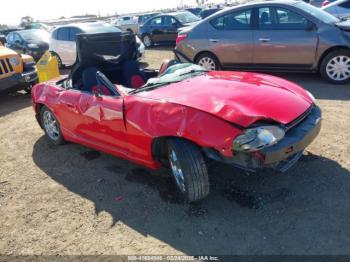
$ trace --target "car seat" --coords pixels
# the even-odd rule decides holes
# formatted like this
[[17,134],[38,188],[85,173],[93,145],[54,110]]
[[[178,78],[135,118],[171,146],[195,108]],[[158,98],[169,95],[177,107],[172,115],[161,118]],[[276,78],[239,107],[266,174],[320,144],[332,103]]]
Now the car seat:
[[137,61],[133,60],[127,60],[122,66],[122,72],[123,82],[126,87],[131,88],[139,88],[143,86],[146,82],[146,78],[145,74],[141,71]]
[[[93,93],[98,92],[99,86],[98,87],[98,82],[96,76],[97,71],[98,73],[98,69],[95,67],[89,67],[84,70],[82,74],[82,84],[83,84],[81,88],[82,91]],[[111,95],[111,93],[103,84],[101,87],[101,91],[103,95]]]

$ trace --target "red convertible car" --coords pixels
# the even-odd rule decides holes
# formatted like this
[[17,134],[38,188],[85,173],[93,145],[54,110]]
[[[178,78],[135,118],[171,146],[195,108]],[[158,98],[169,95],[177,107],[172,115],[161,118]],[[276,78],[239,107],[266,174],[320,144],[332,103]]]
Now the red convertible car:
[[271,168],[284,171],[297,162],[304,150],[317,136],[321,127],[321,112],[310,93],[297,85],[277,77],[254,73],[213,71],[209,72],[197,65],[184,63],[164,63],[159,72],[140,70],[135,60],[137,50],[134,36],[125,33],[94,34],[82,34],[77,37],[77,60],[69,76],[49,82],[36,85],[32,91],[33,106],[39,123],[51,142],[58,145],[68,141],[74,142],[103,151],[153,169],[163,166],[170,167],[176,186],[183,197],[188,201],[197,201],[207,196],[209,192],[209,182],[206,162],[208,158],[230,164],[249,171],[254,171],[264,168]]

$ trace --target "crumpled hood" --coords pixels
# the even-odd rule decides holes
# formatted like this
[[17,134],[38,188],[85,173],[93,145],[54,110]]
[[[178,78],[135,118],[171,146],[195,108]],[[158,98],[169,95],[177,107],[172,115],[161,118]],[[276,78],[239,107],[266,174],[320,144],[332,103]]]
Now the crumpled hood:
[[261,74],[238,72],[229,72],[213,71],[203,75],[191,78],[187,80],[161,87],[155,90],[138,93],[136,95],[146,98],[171,102],[204,111],[228,121],[244,127],[247,127],[260,120],[271,120],[283,124],[288,124],[300,116],[312,105],[313,101],[304,89],[295,84],[280,78]]

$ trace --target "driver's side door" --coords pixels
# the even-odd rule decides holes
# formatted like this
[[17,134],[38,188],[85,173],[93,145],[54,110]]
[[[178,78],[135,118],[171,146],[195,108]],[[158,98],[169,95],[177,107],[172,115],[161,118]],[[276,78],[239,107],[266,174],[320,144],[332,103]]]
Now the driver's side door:
[[123,98],[117,91],[115,87],[112,83],[108,82],[109,83],[103,83],[104,88],[108,89],[108,95],[100,91],[92,93],[85,92],[79,100],[77,109],[80,115],[80,120],[76,130],[82,139],[86,139],[89,144],[93,144],[97,147],[109,152],[123,154],[127,154],[127,145],[125,135],[126,137],[123,114]]

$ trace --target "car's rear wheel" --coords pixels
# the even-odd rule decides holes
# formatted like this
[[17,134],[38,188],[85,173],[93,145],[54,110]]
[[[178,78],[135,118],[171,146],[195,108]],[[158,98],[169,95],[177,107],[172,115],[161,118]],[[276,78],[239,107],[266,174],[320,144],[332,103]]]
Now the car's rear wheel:
[[51,53],[53,57],[55,57],[58,63],[58,65],[59,69],[63,69],[64,67],[64,66],[61,59],[57,53],[51,52],[53,53]]
[[341,50],[336,50],[329,53],[323,60],[320,67],[320,73],[323,78],[328,81],[335,84],[344,84],[350,81],[350,50],[340,49]]
[[143,40],[142,38],[144,44],[146,48],[152,47],[153,45],[153,41],[150,35],[146,34],[143,38]]
[[213,71],[214,70],[219,70],[221,67],[220,63],[216,57],[213,54],[209,53],[204,53],[200,55],[199,55],[195,62],[197,64],[201,66],[207,70]]
[[50,142],[56,145],[60,145],[65,143],[61,130],[60,125],[58,121],[52,111],[50,110],[45,106],[43,106],[40,111],[40,115],[41,125],[43,128]]
[[190,202],[198,201],[206,197],[209,193],[209,180],[207,168],[202,154],[196,145],[188,141],[174,138],[168,141],[168,157],[173,177],[177,188],[181,196],[185,201]]

